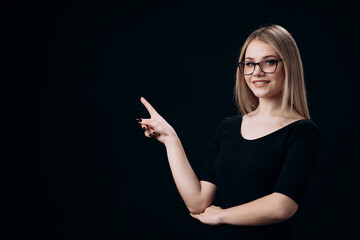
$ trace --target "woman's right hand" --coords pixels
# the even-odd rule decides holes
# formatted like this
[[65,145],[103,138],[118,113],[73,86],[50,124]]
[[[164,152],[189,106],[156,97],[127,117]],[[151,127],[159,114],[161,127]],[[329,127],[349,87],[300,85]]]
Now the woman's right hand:
[[145,136],[151,138],[155,138],[159,141],[165,144],[168,139],[173,138],[177,138],[177,135],[175,131],[170,124],[168,124],[162,116],[157,113],[157,112],[145,98],[141,97],[141,99],[140,99],[142,103],[146,108],[150,115],[150,119],[138,118],[137,120],[141,126],[144,131]]

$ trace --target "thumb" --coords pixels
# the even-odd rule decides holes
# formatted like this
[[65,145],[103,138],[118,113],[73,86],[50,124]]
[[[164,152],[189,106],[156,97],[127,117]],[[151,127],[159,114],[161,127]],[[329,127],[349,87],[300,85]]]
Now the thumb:
[[200,220],[201,217],[200,214],[198,214],[190,213],[190,216],[196,219]]

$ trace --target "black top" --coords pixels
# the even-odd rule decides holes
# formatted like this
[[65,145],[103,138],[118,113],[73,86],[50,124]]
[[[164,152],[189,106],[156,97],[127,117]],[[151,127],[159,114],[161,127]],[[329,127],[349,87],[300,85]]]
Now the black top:
[[[304,194],[321,142],[321,135],[320,131],[313,121],[308,119],[298,120],[284,127],[265,136],[252,140],[248,140],[242,137],[241,130],[242,116],[236,116],[223,119],[211,141],[210,148],[202,167],[200,174],[200,180],[207,181],[217,185],[217,205],[223,208],[228,208],[246,203],[275,192],[281,193],[289,197],[299,204]],[[291,219],[282,223],[256,227],[222,225],[215,228],[220,231],[221,239],[240,239],[244,240],[253,239],[291,239],[290,226]]]

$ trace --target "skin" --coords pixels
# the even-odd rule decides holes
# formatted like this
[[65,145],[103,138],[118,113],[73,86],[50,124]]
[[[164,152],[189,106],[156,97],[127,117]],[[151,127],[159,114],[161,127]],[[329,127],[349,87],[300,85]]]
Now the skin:
[[[240,205],[225,209],[212,205],[216,191],[217,186],[209,182],[199,180],[190,165],[180,140],[175,131],[145,99],[141,97],[141,101],[148,111],[151,117],[148,119],[142,119],[138,122],[144,130],[145,137],[156,139],[165,145],[170,168],[177,188],[189,211],[191,216],[206,224],[212,225],[225,224],[251,226],[272,224],[281,222],[286,220],[293,216],[298,208],[297,204],[290,198],[280,193],[275,192],[245,204]],[[241,133],[244,138],[251,139],[259,138],[272,132],[292,122],[304,118],[294,111],[290,112],[289,106],[283,115],[280,114],[281,98],[285,75],[284,70],[283,63],[279,62],[276,73],[265,74],[256,66],[255,71],[252,75],[246,76],[245,80],[248,86],[259,99],[259,105],[257,109],[250,113],[244,116],[241,128]],[[278,54],[270,45],[255,39],[249,45],[246,52],[245,57],[247,61],[258,62],[265,59],[264,56],[273,55],[272,59],[280,58]],[[255,87],[252,82],[255,80],[268,80],[271,82],[264,87],[260,88]]]

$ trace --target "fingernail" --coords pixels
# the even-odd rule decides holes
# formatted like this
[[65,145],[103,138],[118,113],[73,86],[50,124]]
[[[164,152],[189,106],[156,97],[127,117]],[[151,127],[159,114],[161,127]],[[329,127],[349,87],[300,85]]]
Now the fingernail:
[[156,135],[156,132],[154,130],[153,135]]
[[153,135],[151,134],[148,135],[151,137],[153,137]]
[[141,122],[143,120],[141,118],[137,118],[136,120],[137,122]]
[[141,128],[144,130],[146,130],[146,127]]

